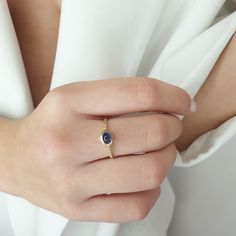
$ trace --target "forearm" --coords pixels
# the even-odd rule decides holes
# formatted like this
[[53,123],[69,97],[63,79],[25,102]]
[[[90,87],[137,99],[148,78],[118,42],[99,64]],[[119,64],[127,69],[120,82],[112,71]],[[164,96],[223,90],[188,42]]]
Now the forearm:
[[216,63],[205,82],[194,99],[197,103],[197,112],[191,114],[187,116],[183,119],[183,124],[184,128],[182,136],[177,140],[176,144],[179,151],[185,150],[195,140],[200,136],[208,131],[216,128],[231,117],[235,116],[236,112],[236,77],[235,79],[236,71],[236,36],[233,36]]

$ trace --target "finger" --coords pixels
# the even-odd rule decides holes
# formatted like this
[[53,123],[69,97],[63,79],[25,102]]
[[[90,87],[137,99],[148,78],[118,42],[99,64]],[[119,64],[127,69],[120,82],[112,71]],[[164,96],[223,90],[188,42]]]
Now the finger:
[[142,111],[161,111],[169,113],[174,113],[183,115],[190,112],[191,102],[189,95],[182,89],[178,87],[162,82],[159,80],[151,78],[137,77],[139,78],[120,78],[91,81],[84,81],[63,86],[63,97],[66,97],[71,107],[80,113],[94,115],[104,115],[109,116]]
[[[172,115],[153,114],[149,115],[132,117],[119,117],[108,120],[109,131],[112,133],[113,141],[111,148],[114,156],[128,155],[130,154],[142,152],[148,152],[160,149],[176,140],[182,134],[182,123],[178,118]],[[108,156],[108,148],[100,141],[99,137],[104,125],[103,121],[88,120],[86,125],[80,128],[80,132],[74,133],[74,149],[77,153],[80,152],[80,155],[84,162],[89,162],[94,160],[103,158]],[[77,137],[79,133],[81,140]]]
[[[84,192],[84,196],[90,196],[109,193],[122,193],[135,192],[153,189],[158,188],[172,167],[176,156],[176,151],[175,146],[172,144],[159,151],[152,152],[140,155],[117,157],[113,159],[105,159],[90,163],[86,165],[81,169],[76,178],[78,182],[78,186],[82,185],[80,184],[86,185],[86,189]],[[91,173],[92,173],[94,181],[91,181]],[[83,183],[79,182],[83,179]],[[88,180],[85,184],[84,180]],[[83,178],[79,177],[83,175]]]
[[89,221],[102,222],[114,222],[118,223],[130,221],[136,221],[144,219],[148,214],[158,199],[160,195],[160,188],[156,189],[137,193],[117,194],[103,195],[95,196],[85,201],[82,206],[77,210],[76,207],[69,217],[74,219],[83,221],[85,218]]
[[174,141],[181,135],[182,131],[182,122],[175,116],[171,115],[155,114],[150,115],[142,116],[119,118],[109,119],[109,128],[114,136],[114,140],[112,148],[114,155],[117,156],[125,155],[142,152],[149,152],[161,149]]

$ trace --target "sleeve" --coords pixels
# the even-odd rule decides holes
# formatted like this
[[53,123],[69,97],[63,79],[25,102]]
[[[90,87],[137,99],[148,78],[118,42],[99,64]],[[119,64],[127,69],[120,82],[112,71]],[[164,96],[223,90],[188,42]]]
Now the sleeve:
[[[182,60],[184,64],[188,62],[188,58],[194,57],[196,61],[194,63],[194,68],[185,80],[179,85],[183,88],[193,97],[195,96],[202,84],[204,82],[219,56],[235,32],[236,26],[236,15],[234,12],[233,14],[224,19],[201,34],[187,46],[181,53]],[[188,149],[183,152],[178,154],[177,160],[175,164],[176,166],[187,167],[198,163],[214,154],[214,153],[232,138],[236,135],[236,117],[233,117],[225,122],[217,128],[204,134],[196,140]],[[172,58],[168,63],[177,63],[176,58]]]
[[[219,6],[212,6],[205,4],[206,5],[192,7],[182,19],[182,23],[178,25],[163,47],[160,54],[153,67],[149,75],[150,77],[159,78],[164,81],[181,87],[185,89],[193,99],[196,94],[206,79],[221,53],[235,32],[236,26],[236,11],[224,17],[221,16],[219,20],[213,15],[219,10]],[[183,152],[178,154],[175,166],[186,167],[194,165],[211,156],[230,139],[236,134],[236,118],[233,117],[214,130],[207,132],[197,139],[188,149]]]

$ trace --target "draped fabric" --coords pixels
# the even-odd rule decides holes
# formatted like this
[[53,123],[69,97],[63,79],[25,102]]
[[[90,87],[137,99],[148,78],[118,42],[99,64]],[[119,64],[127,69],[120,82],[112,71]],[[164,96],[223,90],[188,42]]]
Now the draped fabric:
[[[224,4],[223,0],[115,0],[63,0],[62,4],[59,34],[56,58],[51,85],[51,89],[64,84],[77,81],[133,76],[146,76],[156,78],[183,88],[193,97],[195,96],[223,50],[234,33],[236,26],[236,13],[232,12],[227,15],[219,15],[220,10]],[[140,236],[146,234],[150,236],[164,236],[170,222],[174,205],[174,194],[167,180],[163,184],[161,198],[144,221],[122,224],[114,224],[90,222],[70,222],[67,226],[68,220],[51,212],[39,208],[20,198],[4,194],[6,200],[0,200],[2,204],[7,204],[9,219],[12,228],[16,236],[69,236],[74,235],[85,236],[122,236],[131,235]],[[33,110],[32,100],[19,48],[14,29],[5,0],[0,0],[0,115],[15,118],[25,116]],[[195,164],[211,156],[226,142],[234,135],[236,128],[236,120],[234,116],[216,129],[203,135],[198,139],[184,152],[178,154],[176,166],[188,167]]]

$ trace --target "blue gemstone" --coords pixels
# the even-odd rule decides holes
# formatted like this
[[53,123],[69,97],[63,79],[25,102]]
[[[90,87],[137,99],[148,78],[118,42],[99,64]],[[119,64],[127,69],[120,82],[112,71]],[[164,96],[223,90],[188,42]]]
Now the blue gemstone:
[[108,145],[109,144],[112,142],[112,136],[109,132],[105,131],[102,136],[102,139],[104,143]]

